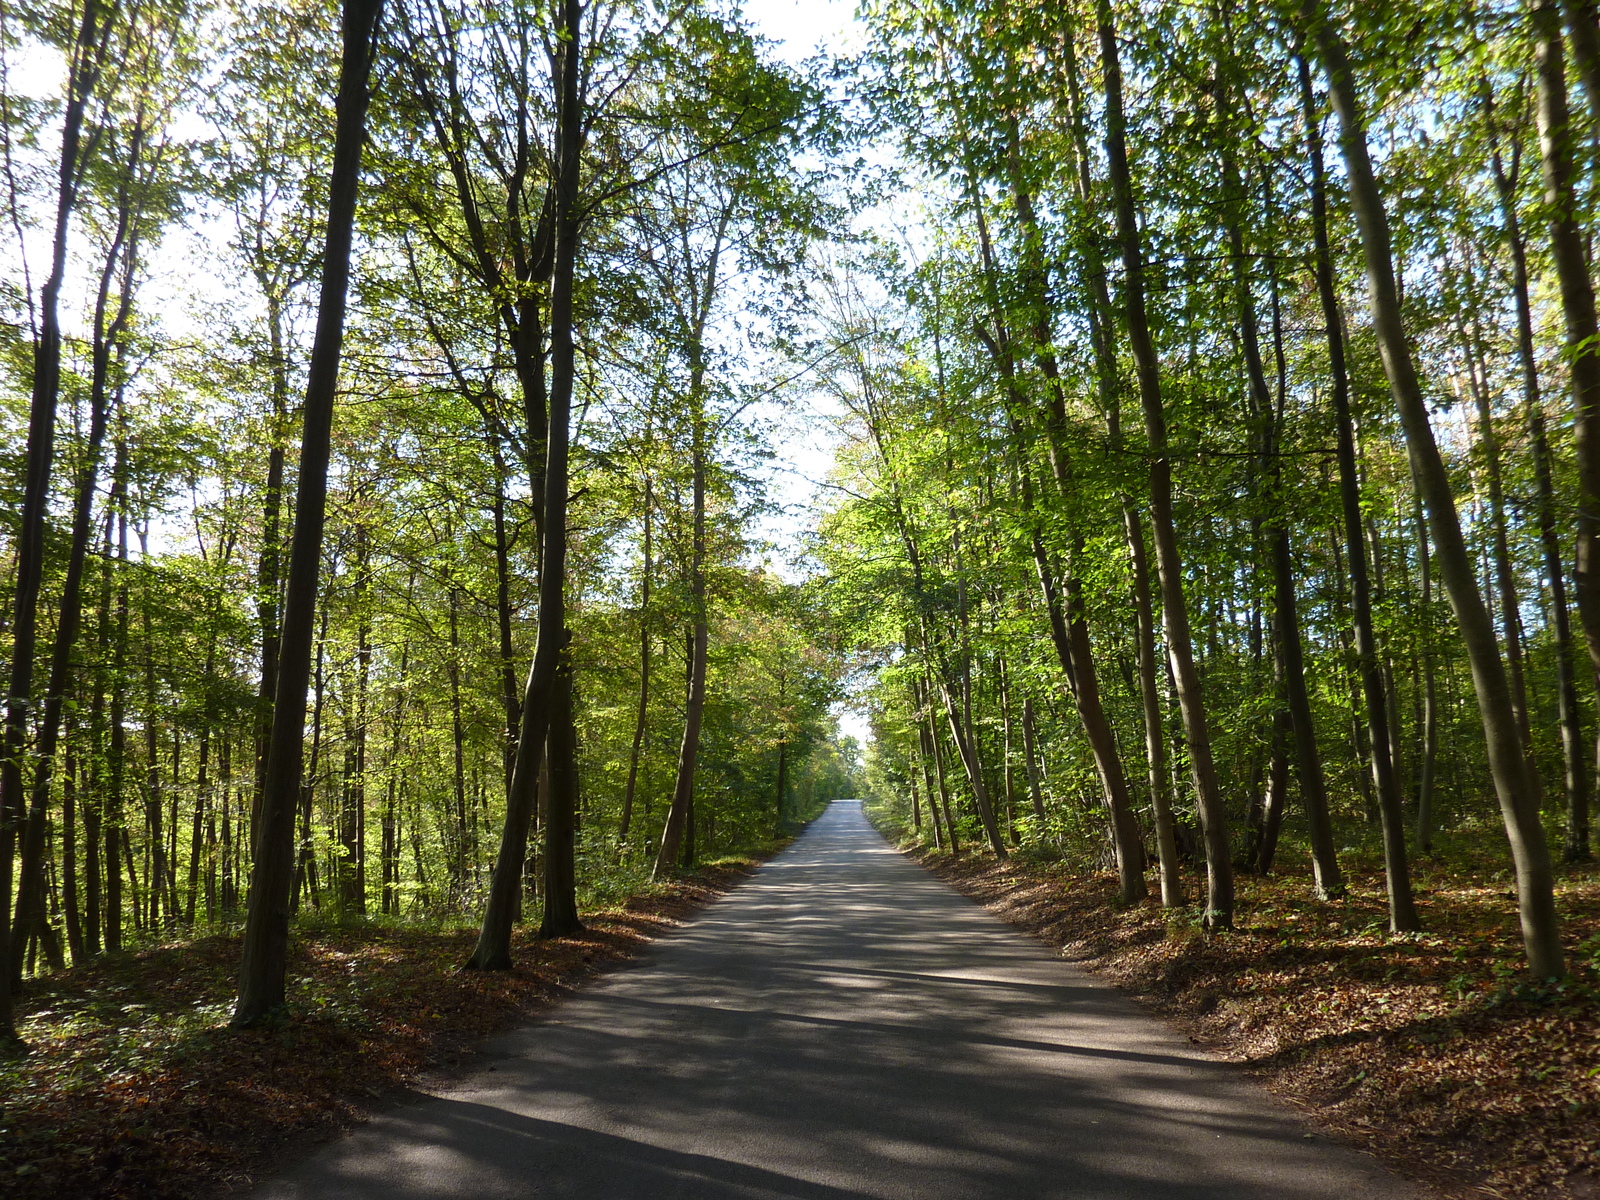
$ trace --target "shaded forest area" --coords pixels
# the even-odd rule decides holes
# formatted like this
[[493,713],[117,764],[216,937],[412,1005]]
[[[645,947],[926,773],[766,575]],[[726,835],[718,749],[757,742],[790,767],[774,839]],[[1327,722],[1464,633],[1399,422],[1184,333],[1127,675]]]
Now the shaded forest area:
[[[989,887],[1071,879],[1045,907],[1081,923],[1063,934],[1182,965],[1294,1051],[1291,1013],[1238,998],[1301,988],[1305,963],[1353,961],[1340,1012],[1379,1003],[1374,970],[1466,1049],[1566,1021],[1545,1063],[1502,1054],[1539,1085],[1505,1139],[1556,1146],[1545,1158],[1472,1162],[1512,1189],[1592,1169],[1597,1132],[1595,791],[1600,779],[1600,347],[1592,264],[1600,175],[1600,21],[1590,0],[1472,4],[862,3],[856,56],[791,65],[731,5],[399,0],[200,5],[174,0],[0,4],[0,128],[5,712],[0,792],[0,1034],[115,1091],[152,1078],[72,1054],[141,1025],[152,962],[189,962],[205,1045],[305,1028],[330,987],[306,956],[373,982],[526,970],[528,954],[572,953],[596,910],[638,902],[696,863],[764,851],[856,782],[856,750],[832,716],[853,672],[874,722],[864,770],[880,820]],[[775,560],[771,445],[784,407],[831,412],[844,441],[803,562]],[[1468,1067],[1425,1096],[1405,1089],[1441,1041],[1405,1037],[1385,1089],[1437,1108],[1436,1145],[1462,1138]],[[1322,1080],[1357,1091],[1370,1065],[1352,1055]],[[330,1029],[366,1030],[370,1011],[332,1004]],[[89,1140],[109,1189],[139,1185]],[[17,1056],[3,1078],[32,1088],[46,1069]]]
[[861,94],[910,171],[938,179],[918,230],[826,271],[818,316],[839,349],[826,381],[854,422],[820,538],[832,603],[878,657],[869,777],[877,820],[960,885],[1198,1027],[1341,1128],[1450,1186],[1528,1195],[1593,1173],[1600,1140],[1600,919],[1591,826],[1595,795],[1600,376],[1592,262],[1600,120],[1600,32],[1591,3],[1329,5],[927,4],[871,3]]
[[780,306],[810,245],[839,219],[827,168],[803,163],[840,137],[812,75],[785,66],[727,10],[699,7],[331,3],[246,5],[87,0],[0,8],[0,164],[5,184],[5,655],[9,681],[0,800],[0,1024],[25,1047],[94,1033],[47,999],[64,971],[222,935],[242,954],[233,1024],[272,1027],[296,1001],[290,928],[481,930],[471,966],[507,969],[516,921],[555,937],[582,932],[581,911],[613,906],[699,864],[770,848],[852,784],[855,749],[835,728],[844,661],[814,592],[765,539],[774,512],[762,439],[793,371],[794,326]]

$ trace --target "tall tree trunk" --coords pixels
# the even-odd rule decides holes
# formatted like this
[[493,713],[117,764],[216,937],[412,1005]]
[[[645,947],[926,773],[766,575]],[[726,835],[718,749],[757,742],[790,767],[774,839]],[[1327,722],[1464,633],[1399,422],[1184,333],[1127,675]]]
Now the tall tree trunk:
[[1031,696],[1025,696],[1022,719],[1026,776],[1028,781],[1032,813],[1042,837],[1046,816],[1043,802],[1033,701]]
[[1489,392],[1490,383],[1480,327],[1475,317],[1472,330],[1458,329],[1468,367],[1468,386],[1479,423],[1478,440],[1482,461],[1491,537],[1489,546],[1494,574],[1494,587],[1485,591],[1498,598],[1512,700],[1532,782],[1539,787],[1528,706],[1524,641],[1520,613],[1519,591],[1511,558],[1499,444]]
[[[108,505],[108,542],[110,514],[114,512],[117,529],[115,627],[112,637],[109,719],[109,783],[106,801],[105,836],[106,903],[104,937],[106,951],[114,955],[121,952],[123,943],[122,863],[130,848],[125,827],[126,711],[126,650],[129,638],[129,609],[126,480],[128,465],[125,431],[120,430],[115,449],[112,490]],[[129,871],[134,890],[134,920],[138,921],[137,882]]]
[[1358,741],[1364,740],[1375,797],[1383,829],[1386,879],[1393,930],[1418,928],[1405,853],[1402,797],[1390,735],[1389,704],[1377,648],[1360,497],[1360,485],[1344,343],[1343,318],[1336,291],[1327,220],[1326,177],[1320,121],[1316,111],[1309,64],[1303,56],[1297,59],[1311,170],[1311,192],[1316,282],[1324,319],[1332,383],[1345,548],[1347,556],[1357,666],[1366,716],[1364,731],[1358,727]]
[[924,681],[922,688],[923,696],[924,728],[932,754],[939,799],[951,853],[957,856],[960,852],[960,843],[953,817],[943,751],[939,738],[933,709],[932,686],[931,681]]
[[[83,119],[104,65],[111,29],[121,10],[117,1],[86,0],[69,57],[61,151],[57,166],[57,184],[50,270],[40,291],[39,324],[35,337],[24,485],[17,540],[10,655],[11,663],[3,732],[0,736],[0,1042],[15,1042],[12,963],[20,960],[21,948],[10,945],[14,847],[25,818],[23,760],[32,704],[39,596],[42,585],[50,486],[54,455],[56,411],[61,381],[61,338],[59,299],[65,275],[69,229],[85,165],[81,151]],[[39,885],[31,882],[16,891],[19,909],[31,903]]]
[[551,722],[548,737],[549,781],[544,832],[543,913],[539,934],[541,938],[568,937],[583,930],[576,903],[575,846],[578,786],[573,705],[572,656],[569,647],[558,670]]
[[648,472],[645,477],[643,504],[643,555],[639,612],[640,632],[640,672],[639,695],[634,732],[630,748],[629,766],[619,827],[619,845],[626,845],[631,823],[643,743],[647,727],[651,657],[650,615],[649,608],[653,571],[652,480]]
[[1145,313],[1144,262],[1128,164],[1120,66],[1109,0],[1097,0],[1098,29],[1106,95],[1106,150],[1124,271],[1124,305],[1129,343],[1134,358],[1149,447],[1150,509],[1167,647],[1176,686],[1204,839],[1208,880],[1207,905],[1203,923],[1209,929],[1232,928],[1234,903],[1233,867],[1224,805],[1214,763],[1200,678],[1194,659],[1182,565],[1173,517],[1171,470],[1159,362]]
[[1423,510],[1420,499],[1415,502],[1414,523],[1418,550],[1421,590],[1421,625],[1423,693],[1421,728],[1421,751],[1418,769],[1417,804],[1417,844],[1422,853],[1431,853],[1434,822],[1433,805],[1438,744],[1438,707],[1434,660],[1432,617],[1432,565]]
[[[111,373],[131,311],[138,263],[138,225],[144,206],[133,193],[144,146],[143,127],[136,123],[119,187],[117,223],[100,271],[92,322],[88,436],[75,487],[67,562],[58,609],[41,721],[35,735],[33,787],[22,842],[21,867],[11,939],[15,975],[21,945],[43,915],[46,828],[54,763],[62,727],[67,696],[72,686],[83,604],[83,579],[94,526],[92,512],[112,398]],[[113,312],[113,282],[118,283]]]
[[465,731],[461,685],[461,655],[459,629],[460,590],[453,583],[449,590],[449,636],[450,664],[449,668],[452,762],[451,823],[450,872],[458,892],[464,894],[468,879],[468,827]]
[[284,491],[285,451],[289,379],[281,298],[271,291],[266,295],[271,363],[272,414],[269,420],[268,468],[263,501],[263,534],[256,579],[260,661],[255,730],[255,781],[252,828],[259,827],[265,784],[268,751],[273,725],[273,704],[277,686],[279,643],[279,611],[282,559],[281,530]]
[[[507,798],[505,819],[478,942],[466,965],[470,969],[507,970],[512,967],[510,948],[513,926],[520,907],[521,882],[547,736],[552,722],[557,675],[566,646],[565,594],[570,414],[574,380],[573,286],[581,225],[579,186],[585,122],[581,94],[581,5],[578,0],[560,0],[559,47],[552,60],[557,96],[555,228],[550,313],[551,379],[543,479],[538,634],[523,701],[515,767]],[[530,406],[528,421],[537,419]]]
[[1512,272],[1513,295],[1516,307],[1518,356],[1522,381],[1523,418],[1527,428],[1535,476],[1537,524],[1545,574],[1549,584],[1556,657],[1559,719],[1563,760],[1567,821],[1564,857],[1567,861],[1587,861],[1590,857],[1587,753],[1582,732],[1582,715],[1576,679],[1576,653],[1572,635],[1565,568],[1558,530],[1551,450],[1547,433],[1534,342],[1525,244],[1516,207],[1516,186],[1519,158],[1514,145],[1512,169],[1508,174],[1496,139],[1491,156]]
[[1560,12],[1555,0],[1532,0],[1531,15],[1537,73],[1537,106],[1545,205],[1552,258],[1560,287],[1574,417],[1574,436],[1579,486],[1575,586],[1579,611],[1593,668],[1600,675],[1600,328],[1575,189],[1574,140],[1568,105]]
[[675,870],[686,836],[693,836],[690,827],[695,769],[704,708],[705,666],[708,644],[708,629],[703,606],[705,598],[703,585],[704,521],[703,460],[697,453],[695,461],[693,558],[691,568],[691,602],[697,608],[690,632],[684,731],[679,754],[674,791],[654,866],[654,878],[663,878]]
[[289,914],[294,871],[294,825],[300,790],[307,685],[310,671],[323,537],[332,421],[342,346],[352,240],[376,28],[383,0],[343,0],[341,69],[336,103],[336,129],[317,327],[308,373],[296,504],[271,737],[250,888],[234,1026],[250,1027],[270,1018],[285,1002]]
[[[1062,662],[1100,776],[1109,817],[1122,903],[1133,904],[1146,896],[1142,842],[1132,811],[1120,755],[1101,701],[1097,669],[1082,599],[1082,586],[1070,568],[1081,556],[1082,534],[1072,532],[1074,544],[1064,585],[1067,622]],[[1077,491],[1066,439],[1065,398],[1059,380],[1059,365],[1051,345],[1051,328],[1036,218],[1015,149],[1011,155],[1013,200],[1023,241],[1029,303],[1032,309],[1034,356],[1049,385],[1044,423],[1053,475],[1064,505],[1075,505]],[[978,225],[981,255],[995,333],[982,335],[1000,372],[1014,412],[1013,437],[1020,455],[1025,453],[1017,421],[1027,405],[1018,386],[1010,333],[1000,302],[995,264],[981,199],[974,185],[972,201]],[[1033,517],[1035,557],[1048,608],[1052,603],[1053,573],[1044,554],[1037,516]],[[1024,508],[1033,515],[1031,474],[1024,463],[1020,481]]]
[[[944,841],[940,811],[933,771],[934,746],[930,738],[926,715],[927,703],[922,685],[913,678],[912,683],[913,717],[918,733],[919,760],[924,782],[924,791],[927,796],[929,816],[933,831],[935,849],[942,848]],[[907,643],[912,644],[915,640],[908,632]]]
[[1470,662],[1484,728],[1489,763],[1515,865],[1522,932],[1530,969],[1536,978],[1559,978],[1565,974],[1549,856],[1534,789],[1528,779],[1509,689],[1492,622],[1477,587],[1473,565],[1462,534],[1450,480],[1433,435],[1425,399],[1405,332],[1395,279],[1387,214],[1372,170],[1366,132],[1344,43],[1317,0],[1307,0],[1301,14],[1322,55],[1339,121],[1352,205],[1360,231],[1378,346],[1406,436],[1413,481],[1427,511],[1443,583]]
[[511,574],[509,559],[511,543],[506,526],[506,501],[505,490],[507,469],[498,434],[491,430],[490,439],[495,468],[495,488],[492,507],[496,577],[496,608],[502,706],[505,717],[502,751],[503,784],[509,793],[515,768],[517,731],[520,723],[520,704],[514,658],[513,626],[514,614],[510,596]]
[[[1282,493],[1282,474],[1278,455],[1280,415],[1267,381],[1260,345],[1258,314],[1248,270],[1240,198],[1243,192],[1233,154],[1225,142],[1235,132],[1225,124],[1221,128],[1226,220],[1236,307],[1253,417],[1258,424],[1261,455],[1258,471],[1269,514],[1260,535],[1268,545],[1273,586],[1273,642],[1276,682],[1287,705],[1292,728],[1302,800],[1309,828],[1315,886],[1318,898],[1333,899],[1344,895],[1345,887],[1335,848],[1325,781],[1306,686],[1290,537]],[[1402,836],[1399,890],[1409,898],[1409,884],[1404,868]],[[1226,113],[1226,93],[1219,88],[1219,109]],[[1397,825],[1404,819],[1397,811],[1392,816]],[[1390,892],[1397,890],[1391,870]],[[1281,821],[1281,800],[1274,818]]]
[[703,366],[697,341],[690,346],[691,367],[690,388],[692,433],[692,519],[690,577],[690,603],[693,614],[684,731],[680,749],[674,790],[654,868],[654,878],[663,878],[674,869],[686,838],[693,839],[692,802],[705,697],[706,662],[708,647],[707,600],[705,573],[706,548],[706,509],[707,433],[702,388]]

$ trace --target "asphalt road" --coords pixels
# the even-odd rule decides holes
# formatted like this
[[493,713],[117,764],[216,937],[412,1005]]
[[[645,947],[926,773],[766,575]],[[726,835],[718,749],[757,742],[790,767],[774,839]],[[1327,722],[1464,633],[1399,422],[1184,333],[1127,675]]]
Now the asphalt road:
[[447,1091],[415,1096],[255,1190],[261,1200],[553,1197],[568,1200],[709,1200],[891,1198],[898,1200],[1121,1200],[1325,1200],[1419,1195],[1368,1158],[1316,1135],[1234,1068],[1214,1061],[1105,986],[938,882],[884,844],[853,802],[840,802],[750,880],[634,963],[609,974],[535,1023],[489,1044],[476,1072]]

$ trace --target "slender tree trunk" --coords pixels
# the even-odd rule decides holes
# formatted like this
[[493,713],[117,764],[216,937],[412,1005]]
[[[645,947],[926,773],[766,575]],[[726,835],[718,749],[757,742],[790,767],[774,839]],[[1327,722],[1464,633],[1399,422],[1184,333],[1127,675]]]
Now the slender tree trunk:
[[1405,332],[1395,279],[1387,214],[1371,168],[1365,127],[1343,41],[1316,0],[1308,0],[1301,12],[1323,57],[1340,126],[1352,206],[1360,229],[1378,346],[1405,432],[1413,480],[1427,510],[1443,583],[1470,662],[1486,739],[1489,763],[1514,860],[1523,937],[1531,973],[1540,979],[1565,975],[1550,860],[1533,788],[1529,780],[1500,651],[1462,533],[1449,477],[1433,436],[1425,399]]
[[[1513,294],[1516,306],[1518,355],[1522,378],[1523,418],[1527,428],[1535,476],[1537,521],[1545,575],[1549,582],[1557,671],[1558,705],[1567,815],[1564,857],[1567,861],[1587,861],[1592,855],[1589,844],[1589,810],[1587,754],[1582,731],[1582,715],[1576,679],[1576,651],[1573,643],[1564,560],[1558,532],[1551,449],[1547,435],[1533,334],[1526,251],[1516,207],[1516,154],[1511,175],[1505,170],[1496,141],[1492,160],[1512,272]],[[1600,94],[1591,93],[1592,101],[1600,101]],[[1587,3],[1571,7],[1588,9]]]
[[631,823],[643,743],[647,727],[651,657],[650,612],[649,607],[653,573],[652,480],[646,473],[643,503],[643,556],[639,613],[640,631],[640,674],[639,695],[634,732],[630,749],[629,767],[619,828],[619,845],[626,845]]
[[[776,832],[781,835],[785,818],[785,805],[787,788],[788,744],[787,736],[785,735],[779,740],[778,751],[777,775],[775,791]],[[920,828],[920,808],[915,813],[916,818],[915,825]]]
[[332,420],[342,345],[351,247],[369,93],[367,87],[381,0],[342,0],[343,43],[319,314],[308,374],[298,486],[273,721],[249,899],[234,1026],[256,1026],[284,1006],[289,914],[294,868],[294,824],[300,789],[305,710],[321,559]]
[[284,336],[284,318],[280,298],[270,290],[266,294],[272,377],[272,414],[269,420],[268,468],[263,503],[263,536],[257,572],[257,616],[260,640],[260,662],[255,731],[255,782],[251,828],[259,828],[268,752],[273,724],[273,704],[277,686],[279,643],[279,607],[282,561],[281,524],[284,492],[285,450],[289,379]]
[[1143,256],[1127,156],[1120,66],[1109,1],[1097,0],[1099,36],[1106,91],[1106,150],[1124,269],[1124,303],[1129,343],[1135,361],[1149,447],[1150,508],[1168,653],[1174,675],[1205,844],[1208,886],[1204,925],[1211,930],[1232,928],[1234,903],[1233,870],[1225,810],[1213,758],[1200,678],[1194,660],[1182,565],[1173,518],[1171,469],[1158,357],[1149,330],[1145,310]]
[[1421,853],[1431,853],[1434,822],[1433,804],[1438,743],[1438,707],[1434,660],[1432,620],[1432,564],[1421,500],[1416,500],[1414,517],[1421,582],[1421,624],[1423,696],[1421,760],[1419,764],[1417,796],[1417,841]]
[[[933,770],[934,747],[931,741],[926,716],[926,701],[921,684],[913,678],[912,685],[913,718],[918,732],[919,761],[924,783],[924,791],[927,796],[929,817],[933,832],[935,849],[942,848],[944,841],[938,798],[936,794]],[[908,645],[915,640],[908,631]]]
[[[108,542],[110,513],[114,513],[117,529],[115,624],[112,642],[109,719],[109,784],[106,802],[105,832],[106,906],[104,936],[107,953],[120,954],[123,945],[122,864],[130,849],[125,827],[126,710],[126,652],[129,636],[128,554],[126,499],[127,447],[125,437],[119,429],[113,469],[113,487],[108,506]],[[129,873],[134,889],[134,920],[138,922],[137,880]]]
[[505,718],[502,752],[503,784],[509,793],[515,768],[517,732],[520,722],[520,704],[514,658],[513,625],[514,614],[511,602],[510,538],[506,526],[506,508],[505,485],[507,470],[498,435],[491,431],[490,439],[496,472],[492,510],[496,575],[496,610],[499,645],[501,700]]
[[923,685],[925,724],[924,728],[931,748],[939,799],[951,853],[957,856],[960,852],[960,844],[952,814],[943,750],[938,737],[931,694],[932,684],[925,681]]
[[1412,895],[1403,832],[1403,806],[1390,732],[1388,695],[1383,682],[1372,615],[1371,589],[1360,499],[1360,487],[1341,312],[1335,288],[1332,256],[1328,234],[1325,171],[1320,123],[1316,112],[1309,65],[1302,56],[1298,63],[1311,169],[1311,188],[1316,280],[1325,323],[1334,403],[1345,549],[1347,554],[1357,666],[1366,714],[1364,737],[1372,784],[1383,828],[1386,880],[1390,904],[1390,926],[1397,930],[1418,928],[1418,920]]
[[452,584],[449,590],[449,644],[451,659],[448,673],[450,688],[452,767],[451,817],[452,827],[451,873],[458,891],[464,892],[468,877],[468,828],[465,733],[461,688],[461,657],[459,631],[459,589]]
[[[84,457],[75,486],[70,539],[41,718],[35,737],[33,788],[22,843],[21,867],[11,939],[14,955],[43,915],[46,828],[53,771],[68,693],[72,687],[83,604],[83,581],[94,525],[92,512],[112,397],[111,372],[131,311],[138,258],[138,222],[143,210],[131,192],[143,151],[142,129],[136,125],[119,195],[118,221],[99,276],[92,326],[89,425]],[[120,279],[114,311],[110,312],[113,282]]]
[[654,877],[660,879],[671,873],[678,860],[685,838],[693,838],[691,809],[705,697],[706,658],[708,649],[707,599],[705,581],[706,533],[706,429],[701,388],[702,369],[697,346],[691,346],[692,460],[692,538],[690,572],[690,599],[693,615],[684,733],[680,748],[675,787],[654,868]]
[[1490,384],[1480,331],[1475,320],[1473,331],[1459,330],[1468,367],[1468,383],[1477,417],[1491,537],[1490,551],[1495,586],[1485,592],[1498,598],[1512,700],[1532,782],[1539,787],[1528,707],[1525,656],[1518,587],[1511,559],[1498,436],[1488,392]]
[[[42,584],[50,485],[54,455],[56,410],[61,380],[61,339],[59,299],[65,276],[69,228],[84,167],[81,151],[83,119],[104,63],[110,31],[119,14],[120,4],[86,0],[70,55],[57,186],[50,271],[41,287],[25,460],[25,476],[18,534],[11,628],[11,665],[3,732],[0,736],[0,1043],[15,1042],[12,963],[20,961],[21,947],[12,947],[11,910],[13,891],[13,862],[17,838],[25,819],[23,759],[31,710],[37,636],[37,607]],[[19,909],[31,904],[39,885],[29,880],[16,890]]]
[[[1239,198],[1242,192],[1232,152],[1225,146],[1222,155],[1224,180],[1229,194],[1225,202],[1235,299],[1253,417],[1259,425],[1259,439],[1262,451],[1259,472],[1269,512],[1260,534],[1269,547],[1274,603],[1272,627],[1276,682],[1291,719],[1302,801],[1308,821],[1316,892],[1322,900],[1341,897],[1346,889],[1335,849],[1324,774],[1314,728],[1305,677],[1290,536],[1283,507],[1281,471],[1278,454],[1280,416],[1268,385],[1260,346],[1258,317],[1247,262]],[[1225,140],[1234,132],[1225,126],[1221,134]],[[1393,816],[1396,822],[1403,819],[1397,811]],[[1281,809],[1274,817],[1281,822]]]
[[1578,542],[1575,584],[1578,606],[1593,669],[1600,675],[1600,327],[1575,188],[1574,138],[1568,106],[1560,11],[1554,0],[1531,0],[1531,14],[1537,72],[1537,105],[1545,199],[1552,259],[1560,286],[1570,377],[1578,483]]
[[1024,745],[1025,767],[1028,782],[1032,812],[1042,837],[1046,816],[1043,801],[1038,755],[1034,708],[1032,696],[1024,697],[1022,721]]
[[466,965],[470,969],[509,970],[512,965],[510,948],[513,925],[520,908],[520,890],[545,743],[552,722],[557,675],[566,646],[565,593],[570,415],[574,378],[573,286],[580,231],[579,188],[584,122],[581,94],[581,6],[578,0],[560,0],[559,49],[552,61],[558,96],[554,250],[550,307],[551,380],[543,484],[538,636],[524,697],[515,768],[507,799],[505,820],[478,942]]

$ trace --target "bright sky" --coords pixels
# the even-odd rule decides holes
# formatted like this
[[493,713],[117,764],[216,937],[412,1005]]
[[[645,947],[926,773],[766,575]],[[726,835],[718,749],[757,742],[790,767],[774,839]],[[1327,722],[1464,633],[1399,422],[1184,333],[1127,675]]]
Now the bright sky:
[[[837,411],[833,403],[814,395],[806,406],[809,411],[789,414],[781,423],[771,445],[777,458],[773,464],[772,493],[787,508],[783,518],[768,522],[764,534],[779,545],[780,558],[796,550],[798,535],[811,526],[819,486],[831,467],[837,439],[830,419]],[[744,0],[744,12],[755,29],[777,44],[781,56],[796,63],[821,50],[840,55],[858,49],[861,32],[854,15],[855,0]],[[865,714],[842,703],[834,708],[842,732],[865,746],[871,737]]]

